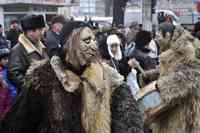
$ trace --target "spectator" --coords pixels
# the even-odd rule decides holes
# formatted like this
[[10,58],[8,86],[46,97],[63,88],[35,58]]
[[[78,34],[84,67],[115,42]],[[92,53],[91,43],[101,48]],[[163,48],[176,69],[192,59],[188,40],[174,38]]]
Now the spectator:
[[10,47],[9,43],[3,35],[3,28],[1,24],[0,25],[0,48],[9,48]]
[[129,71],[128,62],[128,60],[124,58],[123,57],[122,51],[120,45],[121,45],[121,41],[117,35],[113,34],[112,34],[108,36],[107,40],[107,44],[108,50],[110,57],[109,64],[114,68],[122,75],[126,77]]
[[12,84],[8,78],[8,66],[7,68],[8,62],[8,58],[10,54],[10,50],[7,48],[2,48],[4,49],[0,49],[0,70],[1,70],[0,72],[3,78],[4,82],[4,84],[5,82],[7,86],[10,94],[11,94],[12,100],[13,101],[14,101],[16,96],[17,96],[17,92],[16,87]]
[[29,16],[25,16],[21,21],[22,30],[25,32],[19,36],[19,41],[17,45],[13,47],[11,52],[9,64],[9,77],[11,80],[16,86],[20,90],[25,88],[24,79],[25,74],[31,63],[33,63],[33,61],[36,61],[41,60],[47,58],[47,56],[45,50],[46,48],[42,43],[40,39],[41,39],[43,31],[43,29],[45,26],[45,24],[44,19],[42,15],[27,15]]
[[50,30],[46,33],[46,38],[47,52],[50,58],[54,55],[62,56],[63,51],[62,50],[63,48],[62,47],[60,33],[63,27],[64,21],[65,23],[65,18],[62,16],[56,16],[52,18],[51,22],[51,26]]
[[170,38],[172,38],[174,31],[175,28],[172,22],[172,20],[170,16],[166,16],[165,22],[161,23],[159,26],[159,32],[160,30],[162,34],[165,39],[167,33],[171,34],[170,35]]
[[[0,50],[0,121],[3,120],[10,108],[11,108],[12,102],[14,98],[16,95],[16,89],[12,87],[10,86],[12,85],[8,84],[7,79],[5,76],[6,71],[7,71],[6,67],[8,62],[8,59],[9,49],[5,48],[1,49]],[[13,95],[13,99],[12,98]]]
[[200,38],[200,18],[198,18],[198,22],[195,23],[194,28],[192,34],[194,36],[198,38],[199,40]]
[[136,22],[132,22],[130,26],[129,25],[129,30],[127,36],[127,41],[128,43],[135,42],[135,39],[136,35],[139,31],[139,24]]
[[166,21],[165,20],[164,12],[160,12],[159,14],[158,12],[158,24],[160,24]]
[[17,44],[18,40],[18,38],[21,32],[19,26],[19,24],[17,20],[13,20],[12,22],[11,20],[10,29],[9,31],[8,31],[6,36],[7,38],[11,43],[11,47],[13,47]]
[[146,70],[155,69],[157,64],[157,63],[156,59],[152,58],[149,56],[151,51],[150,47],[149,49],[149,44],[151,41],[152,40],[151,33],[147,31],[140,31],[136,36],[136,40],[135,44],[136,42],[135,48],[133,52],[130,56],[131,58],[135,58],[140,64],[143,69]]

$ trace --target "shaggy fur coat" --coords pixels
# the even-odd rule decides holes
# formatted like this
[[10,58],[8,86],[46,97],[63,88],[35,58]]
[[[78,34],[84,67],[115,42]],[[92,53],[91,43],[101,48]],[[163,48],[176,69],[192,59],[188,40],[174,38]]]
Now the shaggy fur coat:
[[160,92],[163,102],[166,106],[166,111],[160,114],[159,116],[152,125],[154,133],[199,133],[200,131],[200,81],[200,63],[199,52],[200,48],[199,45],[199,41],[191,36],[189,32],[182,30],[182,33],[175,33],[176,39],[174,37],[173,44],[170,49],[161,54],[161,66],[160,70],[161,74],[157,82],[157,86]]
[[[104,93],[105,95],[100,94],[102,93],[94,94],[90,95],[91,91],[99,88],[91,88],[90,84],[87,83],[88,76],[88,70],[80,77],[69,71],[65,71],[74,79],[68,79],[78,82],[80,82],[79,87],[75,93],[70,93],[66,92],[59,81],[56,77],[54,72],[49,62],[45,61],[40,63],[40,65],[35,65],[28,71],[28,75],[26,76],[28,88],[30,89],[23,93],[21,99],[17,100],[19,101],[12,110],[6,119],[2,124],[1,132],[12,133],[80,133],[89,133],[93,132],[104,133],[143,133],[143,122],[141,114],[139,110],[136,102],[133,98],[130,91],[127,86],[122,83],[118,84],[116,88],[109,92],[112,92],[111,99],[106,99],[106,94],[110,95],[107,89],[108,93]],[[105,103],[109,107],[101,112],[101,108],[102,107],[98,108],[99,102]],[[105,127],[100,124],[103,124],[98,122],[109,120],[110,117],[109,127]],[[96,120],[97,121],[97,125],[93,127],[90,127],[92,125],[96,125],[87,120],[87,118],[91,120]],[[90,106],[90,102],[97,102],[91,105],[97,104],[91,107],[85,108],[84,104]],[[86,110],[86,109],[94,108],[94,113]],[[104,97],[103,101],[97,101],[100,96]],[[96,82],[94,85],[98,85],[99,81],[93,81]],[[95,113],[96,109],[100,109],[100,111]],[[85,95],[89,95],[93,97],[83,96]],[[85,111],[85,119],[84,119],[83,115]],[[89,127],[85,128],[86,123]],[[89,98],[89,101],[83,98]],[[81,114],[83,120],[81,120]],[[88,87],[84,89],[83,87]],[[107,111],[111,114],[105,112]]]

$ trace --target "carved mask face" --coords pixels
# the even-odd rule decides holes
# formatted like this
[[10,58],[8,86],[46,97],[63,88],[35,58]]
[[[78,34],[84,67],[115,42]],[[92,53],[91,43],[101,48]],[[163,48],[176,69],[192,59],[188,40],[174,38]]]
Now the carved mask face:
[[86,27],[84,28],[78,29],[73,32],[71,36],[69,41],[69,45],[67,49],[68,50],[66,54],[67,54],[66,59],[66,61],[70,62],[71,64],[77,68],[82,66],[86,65],[91,62],[91,60],[97,56],[97,45],[94,34],[90,28]]
[[91,29],[90,29],[86,27],[87,28],[82,29],[80,35],[80,51],[79,49],[80,58],[78,59],[82,59],[80,61],[81,65],[84,65],[91,61],[91,59],[97,55],[97,47],[95,37]]

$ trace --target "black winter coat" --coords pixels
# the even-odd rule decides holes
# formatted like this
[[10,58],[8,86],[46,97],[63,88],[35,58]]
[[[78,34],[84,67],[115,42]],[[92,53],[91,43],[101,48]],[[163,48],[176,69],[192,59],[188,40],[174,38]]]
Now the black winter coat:
[[14,47],[18,42],[18,38],[21,32],[21,31],[13,29],[10,29],[10,31],[8,31],[6,36],[7,38],[11,43],[11,47]]
[[112,66],[114,68],[122,75],[126,78],[129,73],[131,70],[131,69],[128,64],[128,58],[123,58],[120,60],[119,61],[114,59],[115,58],[111,58],[109,61],[110,66]]
[[148,70],[155,69],[157,65],[157,59],[149,57],[148,52],[149,51],[144,51],[141,49],[137,48],[136,47],[130,56],[130,58],[134,58],[139,62],[141,66],[144,70]]

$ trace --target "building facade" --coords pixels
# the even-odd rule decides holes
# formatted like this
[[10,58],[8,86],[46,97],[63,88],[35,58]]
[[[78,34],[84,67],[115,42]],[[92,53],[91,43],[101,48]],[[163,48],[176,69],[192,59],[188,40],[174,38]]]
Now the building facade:
[[157,0],[157,9],[165,9],[174,11],[179,17],[180,15],[180,22],[183,24],[194,24],[197,20],[198,22],[198,17],[200,17],[200,13],[197,10],[197,5],[200,4],[200,0]]
[[[89,17],[97,16],[99,17],[112,16],[113,2],[113,0],[72,0],[72,4],[71,2],[72,6],[73,4],[72,8],[73,11],[71,11],[71,15],[74,16],[91,16]],[[73,8],[75,8],[75,12],[74,14],[74,10]]]
[[5,30],[8,30],[9,28],[10,21],[14,19],[20,20],[24,15],[31,14],[40,14],[44,16],[47,21],[51,19],[51,17],[58,13],[58,8],[66,5],[68,1],[64,0],[0,0],[0,24],[2,24],[5,28]]

